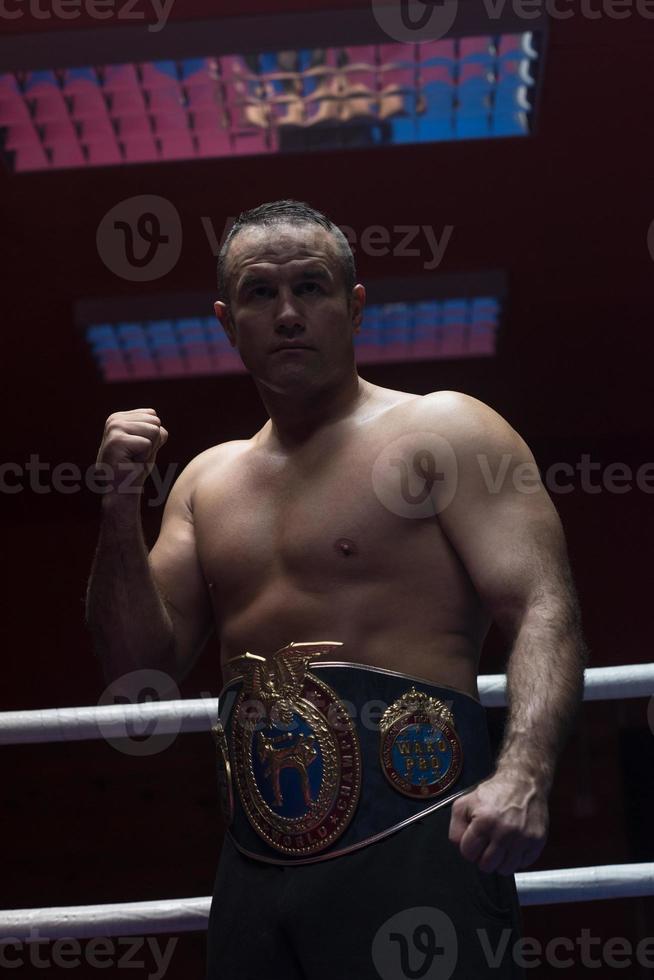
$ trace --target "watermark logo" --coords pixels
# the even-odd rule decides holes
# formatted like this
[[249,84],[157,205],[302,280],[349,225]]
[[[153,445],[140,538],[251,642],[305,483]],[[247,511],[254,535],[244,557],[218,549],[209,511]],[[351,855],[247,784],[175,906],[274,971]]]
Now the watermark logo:
[[[654,0],[482,0],[478,5],[480,16],[486,20],[485,29],[479,26],[478,34],[497,29],[503,16],[508,12],[514,17],[524,22],[526,28],[546,16],[556,21],[567,21],[575,17],[591,21],[606,19],[621,21],[637,16],[645,20],[654,20]],[[454,26],[459,8],[458,0],[372,0],[373,15],[380,26],[389,37],[400,42],[418,43],[439,40],[446,36]]]
[[115,938],[95,937],[81,942],[75,937],[62,937],[52,941],[46,937],[42,937],[38,928],[31,927],[25,939],[8,936],[0,937],[0,970],[14,970],[27,965],[45,971],[53,968],[70,969],[82,966],[100,970],[109,968],[138,970],[149,980],[163,980],[170,966],[172,957],[178,942],[178,938],[170,938],[164,942],[154,937],[129,936]]
[[453,26],[457,17],[459,4],[457,0],[402,0],[398,0],[391,4],[382,0],[372,0],[373,15],[380,26],[388,36],[400,42],[419,43],[438,40],[444,38]]
[[453,449],[449,442],[437,433],[425,430],[406,434],[388,444],[377,457],[373,465],[371,477],[375,495],[387,509],[398,516],[415,519],[422,519],[432,517],[441,512],[449,505],[455,496],[457,484],[457,460]]
[[414,907],[400,912],[386,920],[375,935],[372,946],[372,957],[374,966],[381,980],[407,980],[415,978],[422,980],[449,980],[456,966],[458,955],[458,944],[456,930],[450,917],[440,909],[429,907]]
[[[38,0],[13,0],[10,4],[5,0],[0,0],[0,19],[9,20],[21,19],[26,16],[36,21],[60,20],[69,21],[78,19],[82,13],[90,19],[101,21],[111,19],[123,22],[143,22],[147,17],[146,11],[135,9],[137,0],[49,0],[49,6]],[[154,23],[147,23],[147,32],[158,33],[165,27],[171,12],[175,0],[146,0],[146,6],[150,6],[155,19]]]
[[[440,267],[454,230],[454,225],[445,225],[440,232],[432,225],[395,225],[390,228],[379,225],[371,225],[364,228],[360,235],[351,226],[341,225],[340,229],[347,239],[354,256],[358,245],[366,256],[375,257],[391,254],[395,257],[409,258],[426,256],[421,267],[428,272]],[[397,236],[396,242],[393,236]]]
[[650,256],[654,262],[654,219],[650,225],[648,231],[647,238],[647,242]]
[[[119,718],[102,719],[98,723],[98,728],[107,742],[123,754],[134,756],[151,756],[163,751],[174,742],[181,728],[179,713],[172,712],[164,733],[163,720],[154,716],[148,717],[146,711],[142,720],[129,722]],[[167,673],[158,670],[142,669],[125,674],[111,683],[101,695],[98,705],[119,705],[178,700],[181,696],[176,683]]]
[[[182,222],[175,206],[167,199],[152,195],[143,195],[119,202],[101,220],[97,233],[97,249],[104,264],[119,277],[133,281],[149,281],[163,277],[174,268],[180,256],[182,244]],[[440,227],[430,224],[398,224],[390,226],[371,225],[358,229],[348,225],[339,226],[355,256],[358,248],[362,254],[374,258],[390,255],[397,258],[419,259],[423,270],[432,271],[441,266],[454,232],[454,226],[446,223]],[[202,215],[199,219],[212,255],[216,258],[235,220],[234,216],[228,216],[220,233],[210,216]]]
[[154,195],[140,195],[119,202],[105,214],[98,227],[96,237],[97,250],[103,263],[115,274],[121,278],[135,282],[147,282],[161,278],[173,269],[181,255],[182,239],[182,226],[180,216],[173,204],[165,198]]
[[[28,490],[35,494],[44,495],[55,493],[70,495],[84,490],[103,496],[113,492],[124,494],[143,494],[143,487],[134,481],[138,478],[138,468],[133,464],[120,464],[115,468],[107,463],[94,463],[83,469],[75,462],[59,462],[55,464],[40,459],[39,453],[31,453],[28,462],[0,461],[0,494],[14,495]],[[165,502],[179,467],[178,463],[170,463],[162,472],[156,464],[149,473],[149,487],[156,489],[156,494],[147,500],[147,506],[158,507]]]

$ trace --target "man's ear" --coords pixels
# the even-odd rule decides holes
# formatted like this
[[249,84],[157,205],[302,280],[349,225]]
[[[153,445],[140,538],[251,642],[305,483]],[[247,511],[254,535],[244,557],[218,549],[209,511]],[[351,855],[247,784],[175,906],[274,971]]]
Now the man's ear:
[[214,302],[214,311],[217,318],[221,324],[229,340],[231,346],[236,346],[236,335],[230,311],[228,305],[221,301]]
[[350,299],[350,307],[352,316],[353,334],[357,334],[360,330],[363,319],[363,312],[365,307],[366,297],[366,292],[365,288],[362,284],[358,284],[353,287]]

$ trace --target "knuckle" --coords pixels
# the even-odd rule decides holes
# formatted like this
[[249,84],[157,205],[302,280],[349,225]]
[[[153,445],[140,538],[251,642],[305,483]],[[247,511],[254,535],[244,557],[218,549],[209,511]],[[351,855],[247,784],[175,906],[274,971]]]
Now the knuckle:
[[474,817],[476,825],[479,831],[486,832],[494,829],[497,825],[497,818],[492,814],[483,810],[475,813]]

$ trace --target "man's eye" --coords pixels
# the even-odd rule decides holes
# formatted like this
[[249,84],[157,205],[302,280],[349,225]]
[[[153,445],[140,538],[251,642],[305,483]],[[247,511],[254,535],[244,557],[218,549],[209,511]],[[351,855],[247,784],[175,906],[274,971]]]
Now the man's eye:
[[251,291],[251,295],[258,297],[262,297],[266,296],[270,294],[270,287],[263,285],[254,287]]
[[300,285],[300,289],[308,290],[309,292],[313,293],[321,291],[320,285],[316,282],[306,282]]

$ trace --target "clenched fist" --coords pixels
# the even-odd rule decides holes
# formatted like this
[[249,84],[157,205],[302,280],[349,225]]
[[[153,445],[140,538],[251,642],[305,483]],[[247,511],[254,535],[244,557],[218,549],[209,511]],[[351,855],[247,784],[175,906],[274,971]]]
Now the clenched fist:
[[536,861],[545,846],[548,831],[549,817],[546,793],[535,779],[518,771],[509,773],[497,771],[492,777],[482,782],[472,791],[464,794],[453,802],[449,832],[449,840],[456,845],[465,859],[475,863],[485,873],[496,871],[503,875],[510,875]]
[[96,461],[96,467],[107,475],[108,485],[116,491],[128,491],[133,493],[141,488],[153,468],[157,453],[167,440],[168,432],[163,426],[155,410],[150,408],[144,408],[129,411],[113,413],[106,421],[103,437]]

